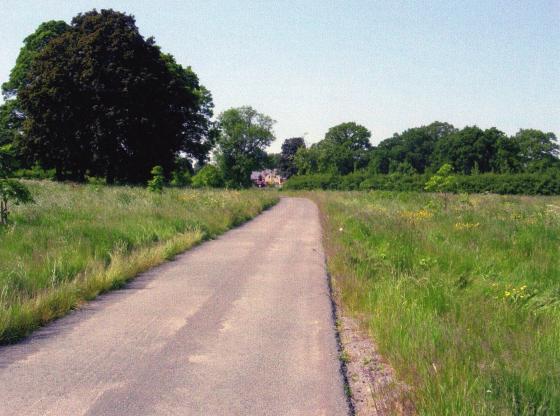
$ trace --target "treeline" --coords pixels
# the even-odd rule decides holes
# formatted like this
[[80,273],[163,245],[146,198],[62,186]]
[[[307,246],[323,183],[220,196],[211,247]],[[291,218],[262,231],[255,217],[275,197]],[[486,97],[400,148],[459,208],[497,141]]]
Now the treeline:
[[366,128],[355,123],[344,123],[330,129],[323,140],[299,151],[294,160],[298,174],[325,174],[344,175],[364,169],[371,174],[416,174],[433,173],[444,164],[451,164],[456,173],[465,175],[487,173],[534,173],[560,169],[559,148],[554,134],[532,129],[523,129],[513,136],[509,136],[495,127],[483,130],[475,126],[458,129],[447,123],[435,122],[430,125],[409,129],[381,142],[374,148],[369,141],[371,134]]
[[451,165],[463,189],[505,193],[555,193],[560,169],[559,148],[554,133],[524,128],[511,137],[495,127],[484,130],[472,125],[459,130],[449,123],[438,122],[397,133],[375,146],[371,145],[371,131],[354,122],[343,123],[329,129],[322,140],[307,147],[301,136],[285,140],[280,154],[267,154],[266,149],[275,138],[273,132],[274,120],[248,106],[228,109],[214,118],[212,96],[192,69],[181,65],[151,39],[141,35],[132,16],[111,10],[92,11],[75,16],[70,23],[59,21],[45,22],[26,38],[8,81],[1,86],[5,102],[0,107],[0,177],[20,176],[78,181],[94,180],[109,183],[154,183],[181,186],[246,187],[251,185],[251,171],[273,167],[288,180],[287,188],[420,190],[425,178],[447,164]]
[[449,192],[488,192],[504,194],[560,194],[560,171],[559,148],[554,134],[532,129],[523,129],[511,137],[496,128],[483,130],[475,126],[458,129],[447,123],[435,122],[430,125],[409,129],[383,141],[374,147],[370,143],[371,134],[366,128],[355,123],[344,123],[330,129],[322,140],[307,148],[302,143],[292,156],[292,172],[296,173],[285,184],[286,189],[312,189],[365,190],[372,189],[406,191],[423,191],[428,180],[441,166],[450,165],[454,172],[453,184],[447,187]]

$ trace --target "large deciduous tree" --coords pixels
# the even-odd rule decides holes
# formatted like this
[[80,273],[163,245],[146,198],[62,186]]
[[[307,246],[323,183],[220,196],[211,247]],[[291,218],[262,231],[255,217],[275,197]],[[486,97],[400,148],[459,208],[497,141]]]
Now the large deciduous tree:
[[435,165],[434,156],[434,150],[438,142],[446,139],[451,134],[457,131],[452,125],[436,121],[428,125],[414,128],[408,129],[401,133],[395,133],[392,137],[382,141],[371,153],[371,159],[369,167],[373,173],[390,173],[411,171],[414,172],[423,173]]
[[444,140],[440,140],[436,147],[436,159],[441,163],[450,163],[458,173],[469,174],[477,172],[483,173],[492,171],[495,168],[498,151],[497,147],[499,138],[501,134],[497,129],[489,129],[485,131],[476,126],[468,126],[452,134]]
[[300,148],[306,148],[305,143],[303,137],[295,137],[293,138],[286,139],[282,145],[279,164],[280,173],[287,178],[297,173],[297,168],[295,162],[295,157],[297,153]]
[[299,174],[320,173],[328,173],[341,175],[345,175],[367,166],[371,147],[370,140],[371,134],[369,130],[363,126],[353,122],[347,122],[335,126],[329,129],[325,135],[325,138],[319,142],[312,145],[308,148],[301,148],[295,153],[294,162]]
[[270,145],[275,138],[273,131],[274,120],[267,116],[258,112],[250,106],[228,109],[220,114],[218,119],[220,134],[217,140],[216,159],[228,186],[237,187],[248,187],[251,183],[250,176],[252,171],[265,167],[267,160],[266,147]]
[[155,164],[162,166],[165,172],[170,173],[177,155],[182,152],[195,159],[204,160],[209,150],[208,141],[212,103],[209,92],[200,85],[195,73],[177,64],[171,56],[162,54],[152,38],[145,39],[139,32],[133,17],[113,10],[93,11],[74,17],[68,30],[51,39],[34,58],[29,71],[28,82],[18,90],[18,99],[25,116],[24,131],[21,146],[25,154],[46,168],[54,168],[59,179],[83,180],[86,173],[106,177],[108,181],[145,182]]
[[560,147],[557,142],[555,134],[551,132],[546,133],[542,131],[534,129],[521,129],[512,139],[518,150],[520,164],[523,170],[531,172],[542,171],[552,167],[560,167],[560,162],[558,158],[560,154]]
[[319,169],[323,171],[327,171],[344,175],[365,167],[368,162],[368,154],[371,147],[370,139],[371,135],[370,131],[365,127],[353,122],[347,122],[334,126],[328,130],[323,141],[319,143],[321,150],[319,164]]

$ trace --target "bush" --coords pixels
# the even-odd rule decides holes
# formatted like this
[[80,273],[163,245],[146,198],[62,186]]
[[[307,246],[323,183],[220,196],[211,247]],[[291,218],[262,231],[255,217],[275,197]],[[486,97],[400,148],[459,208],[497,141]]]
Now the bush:
[[164,175],[164,171],[162,167],[158,165],[153,167],[151,171],[152,179],[148,181],[147,185],[149,190],[153,192],[161,192],[165,181]]
[[183,170],[176,170],[172,172],[172,178],[170,184],[175,187],[185,187],[190,185],[192,181],[192,179],[189,171],[187,170],[181,171]]
[[205,165],[193,176],[192,181],[192,186],[195,188],[211,187],[215,187],[215,188],[224,186],[224,178],[222,173],[216,166],[212,165]]
[[40,167],[41,166],[36,165],[29,169],[18,169],[11,173],[10,177],[25,179],[53,179],[55,175],[55,169],[45,170]]

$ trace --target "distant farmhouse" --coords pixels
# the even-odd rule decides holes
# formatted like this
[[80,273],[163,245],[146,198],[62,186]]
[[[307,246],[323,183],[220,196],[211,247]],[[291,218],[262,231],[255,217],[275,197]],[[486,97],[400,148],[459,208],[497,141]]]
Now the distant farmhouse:
[[250,178],[254,185],[260,188],[267,186],[281,187],[285,180],[279,173],[277,169],[267,169],[260,171],[253,171]]

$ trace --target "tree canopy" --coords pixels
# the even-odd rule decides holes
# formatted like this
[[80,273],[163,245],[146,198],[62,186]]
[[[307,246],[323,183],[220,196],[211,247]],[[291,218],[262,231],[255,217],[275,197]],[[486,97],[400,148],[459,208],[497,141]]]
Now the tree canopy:
[[366,167],[368,162],[371,146],[370,141],[371,133],[365,127],[353,122],[346,122],[333,127],[328,130],[323,140],[314,144],[307,149],[302,148],[297,153],[294,159],[299,173],[330,173],[344,175]]
[[216,159],[228,186],[235,187],[245,187],[251,185],[250,176],[251,172],[262,168],[266,165],[268,158],[265,150],[274,140],[273,126],[275,122],[268,116],[258,112],[250,106],[228,109],[220,114],[218,118],[220,133],[217,140]]
[[181,152],[199,161],[204,161],[211,147],[210,135],[212,110],[212,98],[193,71],[176,63],[172,56],[162,54],[152,37],[145,39],[139,32],[133,17],[113,10],[94,10],[74,17],[69,28],[51,39],[33,58],[26,83],[17,90],[17,97],[25,118],[24,133],[19,144],[26,158],[39,162],[43,168],[54,168],[59,179],[83,180],[86,173],[106,177],[108,181],[144,182],[150,175],[150,170],[156,165],[162,166],[165,172],[171,172],[175,158]]
[[297,173],[297,168],[295,162],[295,157],[299,149],[306,147],[303,137],[295,137],[293,138],[286,139],[282,145],[281,151],[280,158],[278,165],[280,172],[284,177],[288,178]]
[[50,40],[70,30],[70,26],[64,21],[56,21],[52,20],[40,24],[36,31],[25,38],[23,42],[24,44],[20,51],[15,64],[10,73],[9,80],[2,84],[2,92],[6,98],[15,97],[20,89],[29,83],[29,79],[30,69],[36,57],[48,44]]

